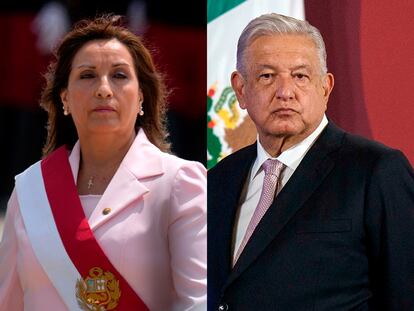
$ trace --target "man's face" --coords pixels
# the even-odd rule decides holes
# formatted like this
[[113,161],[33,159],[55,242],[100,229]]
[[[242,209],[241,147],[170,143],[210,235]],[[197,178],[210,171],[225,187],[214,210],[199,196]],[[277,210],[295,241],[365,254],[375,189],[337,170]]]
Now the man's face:
[[232,76],[232,84],[242,109],[246,109],[256,126],[261,139],[276,137],[285,137],[294,143],[298,143],[312,133],[319,124],[326,110],[328,98],[333,86],[333,77],[330,73],[322,75],[321,69],[315,44],[307,37],[300,35],[270,35],[257,38],[246,48],[244,56],[245,73],[235,72]]

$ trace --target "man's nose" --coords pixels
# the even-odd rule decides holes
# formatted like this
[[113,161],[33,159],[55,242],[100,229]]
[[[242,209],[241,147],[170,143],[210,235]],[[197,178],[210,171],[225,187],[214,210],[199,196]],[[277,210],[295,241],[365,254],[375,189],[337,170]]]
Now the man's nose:
[[294,84],[291,77],[279,77],[276,86],[277,87],[276,91],[276,95],[277,99],[282,100],[290,100],[294,98]]
[[109,98],[113,96],[112,88],[111,87],[106,77],[102,77],[99,82],[99,84],[96,89],[95,96],[99,98]]

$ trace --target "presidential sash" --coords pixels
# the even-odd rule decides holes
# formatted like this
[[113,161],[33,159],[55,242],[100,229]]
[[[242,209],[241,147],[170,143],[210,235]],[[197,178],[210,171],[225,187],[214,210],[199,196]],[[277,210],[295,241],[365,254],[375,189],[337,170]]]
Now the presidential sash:
[[99,245],[95,238],[83,211],[68,159],[68,154],[65,147],[60,147],[43,160],[38,162],[16,177],[16,188],[20,209],[27,233],[35,254],[51,282],[56,288],[69,310],[82,310],[99,311],[114,310],[118,311],[131,310],[149,310],[145,304],[111,263]]

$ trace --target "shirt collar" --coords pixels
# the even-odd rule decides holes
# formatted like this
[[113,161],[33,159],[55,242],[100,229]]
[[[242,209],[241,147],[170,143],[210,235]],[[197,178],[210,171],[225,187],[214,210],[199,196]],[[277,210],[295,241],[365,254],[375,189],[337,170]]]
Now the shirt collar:
[[326,115],[324,115],[319,125],[310,135],[300,142],[281,153],[277,158],[274,158],[270,155],[267,152],[261,144],[259,139],[257,139],[257,157],[255,162],[252,168],[250,181],[255,178],[259,171],[263,163],[268,159],[276,159],[283,163],[286,166],[293,170],[297,170],[296,169],[307,152],[316,140],[328,123]]

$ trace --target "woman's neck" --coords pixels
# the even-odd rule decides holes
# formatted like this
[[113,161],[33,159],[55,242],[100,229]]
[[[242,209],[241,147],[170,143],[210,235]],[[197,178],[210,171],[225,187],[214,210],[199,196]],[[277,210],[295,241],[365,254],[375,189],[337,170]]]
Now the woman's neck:
[[81,153],[77,184],[79,194],[102,194],[106,188],[133,142],[135,137],[135,132],[128,136],[112,136],[98,135],[94,136],[80,137],[80,145]]

